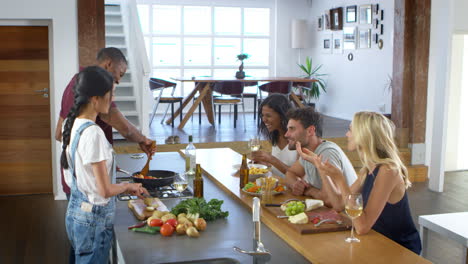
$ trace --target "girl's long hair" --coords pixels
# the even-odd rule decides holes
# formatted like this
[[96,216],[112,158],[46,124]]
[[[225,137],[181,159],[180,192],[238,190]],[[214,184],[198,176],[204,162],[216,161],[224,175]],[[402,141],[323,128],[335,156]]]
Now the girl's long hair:
[[278,143],[279,139],[279,132],[280,131],[276,130],[270,133],[261,118],[263,114],[262,112],[263,106],[267,106],[279,114],[280,118],[280,123],[283,131],[286,133],[288,120],[287,116],[287,112],[292,108],[292,106],[289,100],[286,96],[282,94],[274,93],[267,97],[262,102],[259,106],[258,113],[258,117],[260,121],[258,127],[259,134],[262,134],[265,138],[269,140],[272,145],[274,146]]
[[113,78],[111,74],[102,68],[97,66],[91,66],[84,69],[78,74],[75,85],[73,89],[74,93],[74,103],[67,116],[62,135],[62,145],[61,164],[62,168],[67,169],[69,168],[66,152],[66,149],[70,142],[71,132],[75,119],[80,113],[82,107],[88,104],[91,97],[96,96],[102,97],[110,91],[112,94],[113,84]]
[[360,158],[363,164],[363,168],[361,170],[362,182],[364,182],[366,175],[370,173],[375,166],[382,165],[387,165],[392,169],[398,172],[404,181],[406,189],[411,186],[408,176],[408,172],[406,167],[401,160],[398,149],[394,141],[394,134],[395,126],[391,121],[380,113],[363,111],[355,114],[351,125],[352,133],[357,149]]

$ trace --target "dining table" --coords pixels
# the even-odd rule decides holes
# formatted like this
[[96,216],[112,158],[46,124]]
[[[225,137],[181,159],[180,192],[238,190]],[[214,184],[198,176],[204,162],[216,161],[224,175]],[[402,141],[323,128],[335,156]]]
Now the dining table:
[[[182,129],[193,114],[196,108],[202,103],[209,122],[214,126],[214,112],[212,98],[212,86],[216,83],[226,81],[253,82],[263,82],[286,81],[293,83],[306,83],[315,82],[318,80],[298,77],[247,77],[243,79],[220,77],[171,77],[172,80],[180,82],[195,82],[196,84],[194,88],[184,99],[180,108],[176,111],[174,115],[166,121],[166,124],[170,124],[178,115],[182,114],[182,110],[192,101],[198,91],[199,95],[188,111],[184,116],[177,129]],[[294,93],[290,93],[290,97],[295,104],[299,107],[304,107],[304,106],[298,96]]]

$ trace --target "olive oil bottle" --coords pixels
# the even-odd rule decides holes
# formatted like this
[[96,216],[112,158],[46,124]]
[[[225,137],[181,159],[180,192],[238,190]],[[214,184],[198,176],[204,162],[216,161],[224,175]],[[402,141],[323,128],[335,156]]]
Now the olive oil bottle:
[[243,154],[242,159],[242,163],[239,170],[240,179],[239,184],[240,182],[240,186],[241,190],[248,182],[249,178],[249,169],[247,163],[247,154]]
[[196,164],[195,176],[193,184],[194,190],[194,197],[201,198],[203,197],[203,181],[201,168],[200,164]]

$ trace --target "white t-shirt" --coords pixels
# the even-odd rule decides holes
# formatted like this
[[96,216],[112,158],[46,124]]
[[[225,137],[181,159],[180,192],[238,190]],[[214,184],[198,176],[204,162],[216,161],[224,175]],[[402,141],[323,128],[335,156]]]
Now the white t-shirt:
[[[288,166],[290,166],[296,162],[298,157],[298,154],[296,150],[289,150],[288,145],[287,145],[282,149],[281,149],[276,145],[272,147],[272,156],[276,157],[278,159]],[[286,174],[284,174],[275,167],[272,167],[272,172],[275,174],[284,178]]]
[[[79,141],[75,155],[75,169],[78,189],[88,198],[89,202],[95,205],[104,205],[108,203],[110,199],[102,197],[98,192],[96,179],[93,173],[92,164],[98,162],[105,160],[108,174],[111,178],[113,157],[113,148],[107,140],[103,131],[98,125],[92,125],[84,130]],[[72,129],[70,143],[67,148],[67,157],[70,165],[71,155],[70,151],[72,144],[76,134],[76,130],[84,123],[92,121],[87,119],[76,118]],[[65,181],[71,188],[72,182],[72,173],[70,169],[64,170]]]
[[[328,162],[336,167],[341,170],[345,177],[346,181],[349,186],[353,184],[357,178],[356,173],[351,163],[341,148],[336,144],[330,141],[324,141],[317,147],[314,153],[322,156],[322,161],[328,160]],[[322,181],[318,171],[316,167],[312,163],[301,158],[299,158],[300,164],[304,167],[305,173],[305,178],[306,182],[319,189],[323,188],[322,187]]]

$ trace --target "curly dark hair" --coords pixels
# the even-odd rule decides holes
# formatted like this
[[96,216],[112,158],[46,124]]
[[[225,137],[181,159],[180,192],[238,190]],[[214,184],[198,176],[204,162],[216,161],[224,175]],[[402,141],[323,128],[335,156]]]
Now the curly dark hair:
[[279,137],[279,132],[280,131],[276,130],[270,133],[266,127],[262,119],[262,110],[263,106],[267,106],[272,109],[279,114],[280,118],[281,127],[286,133],[287,129],[287,122],[288,124],[287,112],[292,109],[292,105],[286,95],[275,93],[269,96],[265,99],[262,102],[259,106],[258,113],[258,117],[260,121],[258,127],[259,134],[261,134],[270,141],[270,142],[274,147],[278,143]]
[[322,133],[323,119],[320,113],[315,111],[314,108],[310,107],[304,107],[306,108],[291,109],[287,114],[288,119],[292,119],[298,121],[302,124],[304,128],[309,128],[307,127],[314,126],[315,128],[315,132],[318,137],[322,137]]

